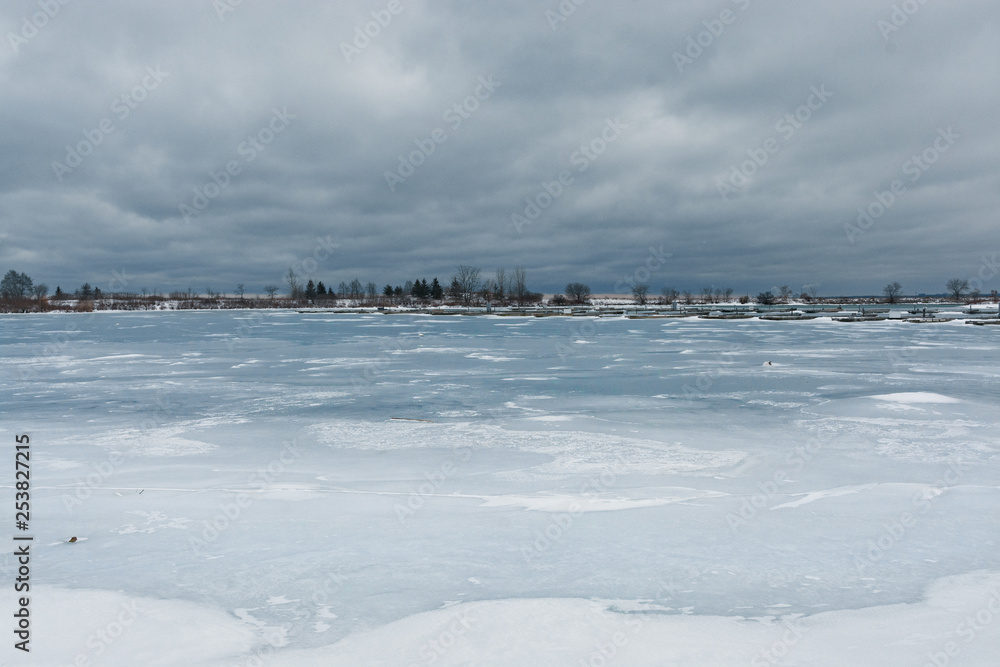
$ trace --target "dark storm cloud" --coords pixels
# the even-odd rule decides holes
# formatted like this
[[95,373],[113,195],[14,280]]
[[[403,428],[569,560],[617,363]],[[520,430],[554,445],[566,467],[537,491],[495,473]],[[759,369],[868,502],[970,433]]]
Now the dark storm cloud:
[[[753,292],[781,284],[818,286],[821,293],[871,293],[898,279],[909,293],[942,291],[945,279],[972,274],[997,245],[996,222],[1000,185],[996,169],[1000,8],[989,2],[802,3],[741,0],[689,3],[636,3],[302,2],[262,3],[209,0],[157,3],[45,1],[5,3],[0,20],[5,43],[0,50],[0,264],[64,288],[111,282],[114,270],[129,277],[131,288],[232,290],[238,281],[256,291],[294,267],[330,284],[352,279],[397,284],[420,276],[449,278],[456,265],[527,267],[532,288],[557,291],[569,280],[587,281],[596,292],[609,292],[645,264],[652,251],[671,255],[648,276],[653,289],[718,286]],[[334,253],[315,252],[320,238],[340,244]]]

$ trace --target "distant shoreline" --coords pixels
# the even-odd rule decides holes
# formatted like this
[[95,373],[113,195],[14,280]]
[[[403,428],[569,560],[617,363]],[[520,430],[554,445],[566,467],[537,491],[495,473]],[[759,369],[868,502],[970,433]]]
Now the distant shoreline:
[[196,299],[187,300],[163,299],[150,304],[109,299],[93,302],[62,301],[57,304],[47,303],[45,309],[31,308],[3,311],[3,314],[84,313],[122,313],[126,312],[159,313],[171,312],[258,311],[313,313],[336,315],[365,314],[404,315],[528,317],[584,317],[640,319],[680,319],[695,318],[713,320],[809,321],[824,318],[845,322],[900,321],[918,323],[938,323],[962,320],[972,324],[1000,324],[1000,305],[993,302],[961,303],[950,300],[908,300],[904,303],[887,304],[863,298],[839,301],[820,299],[814,301],[771,305],[730,303],[718,304],[652,304],[640,305],[619,300],[592,299],[599,303],[497,307],[483,304],[465,306],[454,304],[430,305],[349,305],[329,306],[295,303],[287,299],[268,300]]

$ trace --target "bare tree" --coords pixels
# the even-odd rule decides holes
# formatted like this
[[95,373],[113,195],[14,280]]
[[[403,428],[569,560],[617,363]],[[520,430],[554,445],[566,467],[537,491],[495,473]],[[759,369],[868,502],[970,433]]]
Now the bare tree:
[[687,305],[691,305],[693,302],[693,293],[689,290],[684,290],[683,295],[684,303]]
[[713,293],[712,287],[702,287],[702,293],[703,301],[706,303],[713,303],[712,297]]
[[503,303],[509,294],[508,283],[509,280],[503,267],[497,269],[495,276],[495,295],[498,302]]
[[14,269],[9,270],[0,283],[0,298],[11,300],[23,299],[31,295],[33,284],[32,279],[23,272],[19,274]]
[[290,298],[297,301],[301,298],[302,292],[302,287],[293,269],[290,268],[288,273],[285,278],[289,288],[289,294]]
[[365,287],[365,291],[369,302],[374,303],[376,299],[378,294],[378,290],[377,285],[373,282],[369,281]]
[[244,298],[245,288],[244,283],[238,283],[236,287],[236,294],[241,302]]
[[948,281],[946,285],[947,289],[951,296],[957,300],[962,299],[964,293],[969,287],[968,279],[954,278]]
[[529,293],[526,284],[526,269],[523,267],[515,267],[511,284],[511,291],[513,296],[520,306],[528,299]]
[[273,302],[275,294],[279,290],[279,286],[271,284],[264,286],[264,290],[268,295]]
[[41,283],[42,284],[37,284],[32,287],[31,292],[38,302],[40,304],[46,296],[48,292],[48,288],[47,284]]
[[734,292],[733,288],[725,288],[723,291],[723,297],[727,302],[730,301]]
[[647,301],[648,285],[642,284],[637,284],[632,287],[632,293],[638,305],[646,305]]
[[493,279],[488,278],[481,283],[479,293],[479,297],[488,304],[492,303],[496,300],[497,290],[497,284]]
[[894,281],[886,285],[883,289],[883,293],[885,296],[888,303],[892,304],[896,303],[903,293],[902,290],[902,285],[898,282]]
[[786,303],[793,297],[793,292],[788,285],[782,285],[779,289],[779,297],[782,302]]
[[581,304],[587,301],[592,293],[589,286],[578,282],[575,282],[567,284],[565,291],[567,297],[575,303]]
[[671,287],[664,287],[661,291],[661,304],[668,305],[674,302],[678,298],[679,294],[677,290]]
[[461,265],[457,267],[454,279],[457,283],[463,303],[467,305],[471,303],[476,295],[482,290],[482,282],[480,278],[481,272],[481,268],[465,265]]

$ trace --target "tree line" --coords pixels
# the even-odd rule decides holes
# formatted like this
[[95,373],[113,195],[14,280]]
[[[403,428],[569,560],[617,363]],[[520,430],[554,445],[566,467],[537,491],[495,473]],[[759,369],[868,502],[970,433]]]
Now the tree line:
[[[0,281],[0,302],[5,310],[46,310],[61,302],[74,300],[76,310],[92,310],[96,302],[103,309],[131,309],[154,308],[168,300],[176,302],[183,308],[295,307],[305,305],[331,306],[339,303],[369,306],[446,304],[451,305],[522,306],[542,302],[543,295],[528,289],[526,268],[516,267],[508,272],[503,266],[488,276],[478,267],[459,265],[446,287],[435,277],[429,282],[423,277],[379,288],[375,282],[341,281],[337,287],[309,278],[304,282],[291,268],[285,278],[288,296],[276,297],[282,288],[274,283],[263,287],[268,299],[247,295],[244,283],[237,283],[233,298],[207,287],[203,295],[191,289],[171,292],[166,296],[143,289],[140,293],[124,291],[105,292],[85,282],[71,293],[64,292],[59,285],[50,298],[48,284],[35,282],[25,273],[10,269]],[[651,296],[649,285],[637,284],[631,287],[632,300],[638,305],[647,305],[654,300],[663,305],[679,302],[689,305],[733,302],[733,288],[703,287],[700,293],[664,286],[656,297]],[[763,305],[790,303],[796,295],[786,284],[777,289],[761,292],[753,299],[748,293],[735,298],[741,305],[752,302]],[[554,295],[550,302],[554,305],[590,303],[592,295],[589,285],[579,282],[567,283],[564,293]],[[954,278],[946,282],[947,294],[956,300],[979,300],[982,295],[966,279]],[[896,303],[905,296],[902,285],[894,280],[881,290],[886,303]],[[798,294],[798,300],[808,302],[819,298],[813,286]]]
[[166,295],[144,289],[141,293],[125,291],[104,291],[85,283],[72,292],[64,292],[59,285],[49,299],[47,284],[36,285],[26,274],[10,270],[0,283],[0,298],[5,310],[43,310],[55,306],[56,302],[75,301],[75,310],[92,310],[96,304],[102,308],[132,309],[153,308],[167,300],[177,302],[181,308],[217,307],[226,308],[249,307],[294,307],[311,304],[329,306],[342,303],[364,306],[431,304],[466,305],[524,305],[540,302],[544,296],[527,288],[527,269],[518,266],[509,272],[501,267],[491,276],[485,277],[481,268],[460,264],[446,288],[435,275],[429,283],[425,277],[395,285],[387,284],[381,288],[371,281],[363,283],[360,279],[341,281],[337,287],[310,278],[304,281],[291,268],[285,277],[287,294],[279,297],[282,288],[276,284],[264,285],[265,299],[248,295],[244,283],[237,283],[232,297],[208,287],[202,294],[190,288],[186,291],[174,291]]
[[[380,288],[373,282],[362,283],[357,277],[350,282],[342,281],[336,289],[321,282],[314,283],[311,278],[304,284],[291,268],[285,278],[289,300],[314,303],[335,300],[351,301],[371,305],[407,305],[418,303],[447,302],[464,305],[524,305],[542,300],[543,295],[527,288],[527,270],[520,266],[508,273],[504,267],[498,268],[492,277],[484,277],[482,268],[465,265],[459,265],[446,288],[441,284],[435,275],[429,284],[425,277],[395,285],[387,284]],[[275,285],[269,285],[264,288],[272,300],[280,288]]]

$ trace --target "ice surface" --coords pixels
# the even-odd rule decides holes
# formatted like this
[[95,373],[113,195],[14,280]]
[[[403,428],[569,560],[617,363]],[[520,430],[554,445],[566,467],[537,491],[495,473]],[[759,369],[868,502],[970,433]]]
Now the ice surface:
[[[33,651],[27,660],[7,646],[4,663],[61,665],[83,656],[94,664],[286,665],[571,665],[608,663],[634,665],[870,665],[995,664],[1000,651],[998,580],[1000,345],[991,327],[796,322],[407,316],[237,311],[21,315],[0,317],[2,437],[32,436]],[[0,565],[8,586],[15,566],[9,552]],[[126,627],[118,618],[133,605],[142,611]]]

